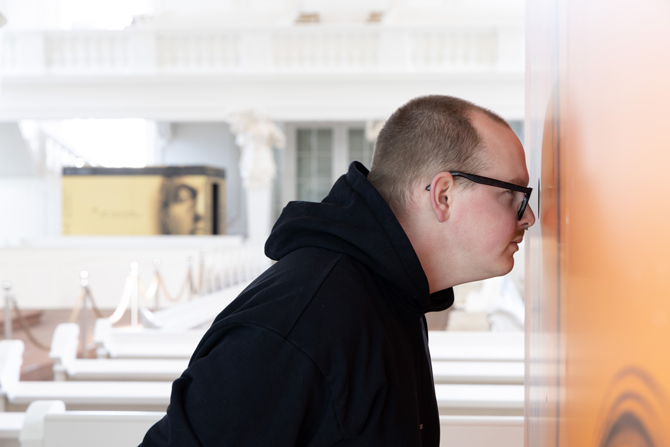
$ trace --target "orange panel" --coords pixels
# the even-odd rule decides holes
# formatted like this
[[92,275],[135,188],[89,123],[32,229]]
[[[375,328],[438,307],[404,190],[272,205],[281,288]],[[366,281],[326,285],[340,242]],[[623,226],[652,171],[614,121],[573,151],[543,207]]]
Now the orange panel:
[[[528,147],[531,152],[531,174],[541,180],[541,221],[529,240],[528,363],[527,446],[551,446],[670,445],[670,356],[666,354],[670,331],[670,197],[670,134],[668,127],[670,92],[670,2],[663,0],[642,0],[634,3],[597,0],[534,0],[528,2]],[[547,42],[544,54],[538,42]]]

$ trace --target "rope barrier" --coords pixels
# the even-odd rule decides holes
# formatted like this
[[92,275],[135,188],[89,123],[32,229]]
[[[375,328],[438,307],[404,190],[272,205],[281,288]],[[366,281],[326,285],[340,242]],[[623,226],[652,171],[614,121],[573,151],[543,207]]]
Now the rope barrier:
[[[112,324],[118,322],[130,306],[131,314],[131,324],[138,325],[139,299],[146,301],[154,300],[155,309],[158,309],[160,293],[169,301],[174,303],[180,301],[184,294],[188,294],[188,300],[204,292],[207,281],[212,279],[212,271],[205,271],[205,254],[201,251],[198,280],[196,285],[192,267],[192,258],[188,257],[188,270],[177,295],[172,296],[169,292],[164,279],[158,268],[160,261],[156,259],[154,263],[155,268],[153,278],[147,289],[144,288],[138,273],[138,266],[137,262],[131,263],[131,273],[126,279],[123,292],[119,304],[112,315],[108,318]],[[87,326],[87,304],[90,304],[92,310],[97,318],[104,318],[96,303],[88,283],[88,274],[85,270],[81,274],[80,290],[68,321],[72,323],[81,317],[82,356],[86,357],[85,345]],[[11,285],[10,281],[3,281],[2,287],[5,291],[5,338],[11,339],[12,323],[12,309],[16,312],[19,324],[30,342],[40,349],[46,351],[50,350],[50,346],[40,342],[33,334],[19,307],[15,298],[11,293]],[[240,282],[242,276],[248,277],[256,267],[243,261],[243,268],[227,269],[223,273],[217,272],[214,276],[214,288],[218,289]],[[206,289],[212,289],[211,283]]]
[[125,313],[130,301],[130,294],[129,289],[133,286],[131,282],[132,278],[128,277],[125,282],[124,289],[121,299],[117,307],[112,315],[108,317],[109,321],[113,324],[119,321]]
[[[203,293],[208,282],[214,276],[214,289],[218,290],[244,281],[255,275],[258,266],[252,264],[246,255],[238,267],[224,270],[222,274],[218,272],[213,276],[211,271],[205,269],[205,254],[201,251],[198,280],[197,285],[193,271],[193,263],[192,258],[188,256],[188,268],[184,279],[180,287],[178,294],[173,296],[169,291],[164,279],[159,270],[160,260],[154,259],[154,273],[152,279],[146,289],[138,273],[139,267],[137,262],[131,263],[131,273],[126,279],[120,301],[115,310],[108,318],[112,324],[117,323],[129,308],[131,313],[131,326],[138,326],[140,301],[154,301],[154,310],[159,309],[159,298],[162,294],[168,302],[175,303],[181,300],[186,293],[189,300]],[[80,293],[70,321],[75,321],[84,300]],[[96,314],[101,317],[90,294],[90,290],[86,287]],[[213,285],[209,284],[206,290],[211,290]]]
[[173,297],[169,292],[164,280],[158,269],[160,261],[154,259],[154,264],[155,268],[153,278],[146,290],[138,273],[138,262],[131,263],[131,273],[126,279],[124,290],[119,303],[113,314],[108,318],[112,324],[117,323],[129,308],[131,312],[131,326],[138,326],[139,300],[150,301],[155,300],[154,308],[158,310],[159,292],[170,302],[179,302],[184,294],[188,292],[188,300],[199,293],[194,282],[192,268],[192,264],[189,257],[189,264],[186,276],[177,295]]
[[21,312],[13,295],[11,300],[13,307],[17,314],[19,323],[21,327],[26,335],[29,341],[33,343],[38,349],[46,351],[50,351],[51,347],[52,346],[43,344],[36,338],[30,329]]
[[81,313],[80,334],[81,354],[82,358],[87,358],[87,352],[86,343],[87,339],[88,319],[88,310],[86,305],[89,301],[93,311],[97,318],[104,318],[101,312],[98,308],[89,287],[88,275],[88,271],[80,271],[80,292],[75,305],[69,319],[69,323],[74,323]]
[[12,306],[17,315],[20,326],[26,335],[29,341],[35,345],[39,349],[47,351],[50,351],[50,346],[42,343],[36,338],[32,332],[19,307],[15,298],[11,293],[11,283],[8,281],[4,281],[2,286],[5,291],[5,339],[12,339]]
[[88,299],[91,305],[92,309],[95,314],[97,318],[103,318],[103,314],[98,308],[88,286],[82,286],[79,293],[78,297],[72,312],[68,320],[69,323],[74,323],[78,318],[84,305],[84,301]]
[[187,275],[183,282],[178,295],[174,298],[170,297],[167,291],[167,287],[164,281],[162,276],[159,275],[159,282],[161,290],[166,297],[173,302],[179,301],[184,294],[188,292],[188,299],[190,300],[194,296],[198,295],[198,291],[195,284],[193,279],[192,270],[189,268]]

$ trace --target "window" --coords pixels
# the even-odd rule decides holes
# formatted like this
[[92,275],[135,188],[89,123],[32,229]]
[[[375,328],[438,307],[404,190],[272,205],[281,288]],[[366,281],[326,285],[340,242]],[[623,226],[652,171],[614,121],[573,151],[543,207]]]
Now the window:
[[360,162],[369,169],[371,164],[374,145],[365,138],[365,133],[364,129],[356,128],[349,128],[348,133],[348,147],[349,163],[356,160]]
[[333,156],[333,130],[328,128],[319,128],[307,129],[301,128],[297,130],[296,146],[297,162],[297,200],[320,201],[328,194],[333,182],[332,174]]
[[288,202],[293,200],[320,201],[326,196],[337,179],[346,173],[351,162],[357,159],[369,169],[374,145],[368,142],[365,137],[364,123],[356,122],[325,123],[321,122],[304,123],[286,123],[284,128],[287,136],[287,149],[282,152],[281,189],[276,195],[275,209],[279,212]]

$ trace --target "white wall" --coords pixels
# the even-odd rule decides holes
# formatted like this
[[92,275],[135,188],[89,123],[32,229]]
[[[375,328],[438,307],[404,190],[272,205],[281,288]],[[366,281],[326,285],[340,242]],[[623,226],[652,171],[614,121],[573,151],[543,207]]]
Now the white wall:
[[32,177],[37,175],[38,173],[19,128],[17,122],[0,122],[0,178],[13,177]]
[[61,197],[60,178],[52,175],[40,176],[40,170],[34,161],[16,123],[0,123],[0,246],[10,246],[17,245],[29,239],[59,236],[61,229],[61,214],[60,209]]
[[246,228],[245,195],[242,189],[238,165],[240,152],[229,129],[228,123],[223,122],[180,122],[170,124],[170,135],[157,155],[157,164],[170,165],[206,165],[226,169],[226,196],[227,234],[246,234]]
[[61,236],[61,187],[60,178],[54,177],[43,178],[37,177],[0,178],[0,246],[16,246],[27,240],[38,238],[53,237]]

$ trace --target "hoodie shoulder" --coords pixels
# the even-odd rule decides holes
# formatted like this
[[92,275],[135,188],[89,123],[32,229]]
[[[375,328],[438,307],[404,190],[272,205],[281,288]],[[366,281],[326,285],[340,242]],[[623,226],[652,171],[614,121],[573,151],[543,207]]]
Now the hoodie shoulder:
[[324,249],[314,248],[303,248],[294,251],[272,266],[256,279],[225,309],[217,317],[209,332],[213,333],[227,326],[238,324],[253,324],[267,328],[285,338],[318,291],[327,277],[344,256]]

